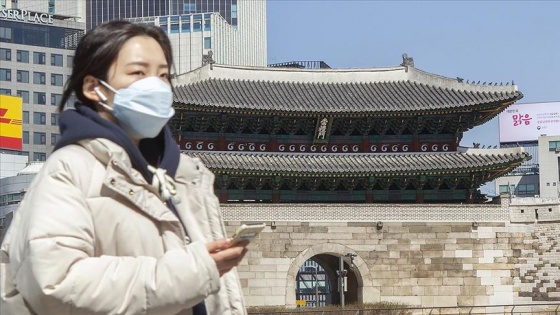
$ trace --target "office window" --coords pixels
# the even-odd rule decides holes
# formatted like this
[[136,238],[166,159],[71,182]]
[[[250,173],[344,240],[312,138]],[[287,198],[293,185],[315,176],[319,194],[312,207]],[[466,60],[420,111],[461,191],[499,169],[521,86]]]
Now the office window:
[[51,145],[57,145],[55,144],[59,141],[60,137],[60,134],[52,133],[51,136]]
[[29,63],[29,51],[21,50],[17,50],[16,56],[17,60],[17,62],[25,63]]
[[74,65],[73,64],[74,56],[68,55],[67,58],[67,67],[70,68]]
[[16,77],[17,82],[24,83],[29,83],[29,71],[19,70],[17,70]]
[[62,96],[61,94],[51,93],[51,105],[56,106],[59,104],[62,98]]
[[23,131],[22,134],[22,143],[25,144],[29,144],[29,131]]
[[46,125],[46,113],[40,112],[34,112],[33,115],[33,123],[39,125]]
[[75,108],[75,104],[77,101],[77,99],[75,95],[70,95],[70,96],[66,102],[65,105],[67,108]]
[[0,88],[0,94],[5,95],[11,95],[11,91],[10,89]]
[[46,153],[42,152],[34,152],[33,155],[33,161],[46,161]]
[[3,61],[11,61],[11,49],[4,48],[0,48],[0,60]]
[[43,52],[34,52],[33,55],[33,63],[36,64],[46,64],[46,54]]
[[34,139],[33,140],[33,144],[38,145],[45,145],[46,143],[46,133],[42,132],[34,132],[33,135]]
[[0,39],[8,40],[11,41],[12,39],[12,29],[7,27],[1,27],[0,25]]
[[193,25],[193,30],[194,32],[198,32],[202,30],[202,21],[200,20],[194,20]]
[[33,72],[34,75],[33,80],[33,84],[38,84],[45,85],[46,83],[46,74],[43,72]]
[[23,102],[28,104],[29,102],[29,91],[21,90],[17,90],[17,96],[21,97]]
[[11,81],[11,69],[6,69],[0,68],[0,81]]
[[204,49],[209,49],[213,48],[211,46],[211,37],[204,37]]
[[52,73],[51,76],[51,85],[54,86],[63,86],[63,76],[62,74],[58,74]]
[[500,194],[504,193],[508,193],[509,192],[508,189],[508,185],[499,185],[499,192]]
[[57,54],[51,53],[51,65],[54,66],[58,66],[62,67],[63,65],[63,55],[59,54]]
[[191,28],[190,21],[190,16],[188,15],[184,15],[186,16],[181,16],[181,32],[184,33],[190,33]]
[[560,141],[549,141],[549,151],[556,151],[556,149],[559,149],[560,151]]
[[59,114],[52,113],[51,116],[51,125],[55,125],[55,126],[59,124]]
[[517,187],[517,194],[520,195],[534,195],[535,193],[535,185],[533,184],[519,184]]
[[33,104],[44,105],[46,104],[46,93],[42,92],[34,92],[33,95]]
[[232,19],[239,17],[236,15],[238,15],[237,4],[232,4],[231,7],[231,15]]
[[191,13],[195,13],[196,11],[196,3],[191,2],[187,0],[183,2],[183,13],[187,13],[185,14]]
[[170,33],[173,34],[179,33],[179,24],[177,23],[175,23],[170,25]]
[[210,16],[211,16],[210,14],[206,14],[205,16],[204,23],[204,31],[211,31],[211,23]]
[[48,3],[48,13],[51,14],[55,14],[55,0],[49,0]]
[[23,111],[22,114],[22,121],[24,124],[28,124],[29,122],[29,111]]

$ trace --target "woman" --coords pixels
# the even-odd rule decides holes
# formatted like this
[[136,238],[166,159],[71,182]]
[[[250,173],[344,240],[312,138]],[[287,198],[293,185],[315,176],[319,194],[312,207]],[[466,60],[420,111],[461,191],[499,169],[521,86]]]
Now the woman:
[[53,152],[31,185],[15,216],[1,248],[0,314],[245,314],[240,284],[234,269],[246,252],[247,242],[233,244],[226,237],[217,199],[213,193],[213,176],[199,160],[182,155],[165,124],[173,114],[171,85],[169,79],[172,58],[170,42],[160,28],[119,21],[104,24],[88,32],[79,43],[75,55],[72,75],[66,86],[59,109],[64,110],[64,105],[72,93],[79,99],[74,109],[65,110],[60,119],[62,135]]

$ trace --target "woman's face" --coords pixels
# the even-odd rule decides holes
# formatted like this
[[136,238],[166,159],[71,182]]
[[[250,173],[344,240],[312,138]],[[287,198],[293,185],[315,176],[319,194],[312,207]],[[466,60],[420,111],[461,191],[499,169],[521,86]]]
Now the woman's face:
[[[163,50],[156,40],[151,37],[145,36],[137,36],[126,41],[119,52],[117,57],[108,70],[106,82],[116,90],[128,87],[132,83],[143,78],[154,76],[158,77],[167,84],[170,85],[169,79],[168,64]],[[99,83],[98,86],[107,97],[106,105],[112,106],[114,93]],[[110,112],[101,110],[99,113],[109,120],[116,121]]]

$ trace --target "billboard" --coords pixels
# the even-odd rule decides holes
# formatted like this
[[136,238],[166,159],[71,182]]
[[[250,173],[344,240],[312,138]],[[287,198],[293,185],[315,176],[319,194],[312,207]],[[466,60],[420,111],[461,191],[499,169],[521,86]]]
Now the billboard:
[[540,135],[555,136],[560,135],[560,102],[549,102],[547,103],[531,103],[511,105],[503,112],[499,116],[499,135],[500,143],[513,142],[536,141]]
[[21,150],[22,148],[22,98],[4,95],[0,95],[0,148],[4,149]]

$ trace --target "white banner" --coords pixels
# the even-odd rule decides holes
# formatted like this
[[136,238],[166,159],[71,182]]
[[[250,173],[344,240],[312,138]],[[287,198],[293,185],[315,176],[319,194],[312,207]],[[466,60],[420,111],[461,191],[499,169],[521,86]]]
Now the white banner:
[[550,102],[548,103],[536,103],[518,104],[512,105],[499,115],[499,133],[500,143],[530,141],[536,141],[540,135],[555,136],[560,135],[560,102]]

